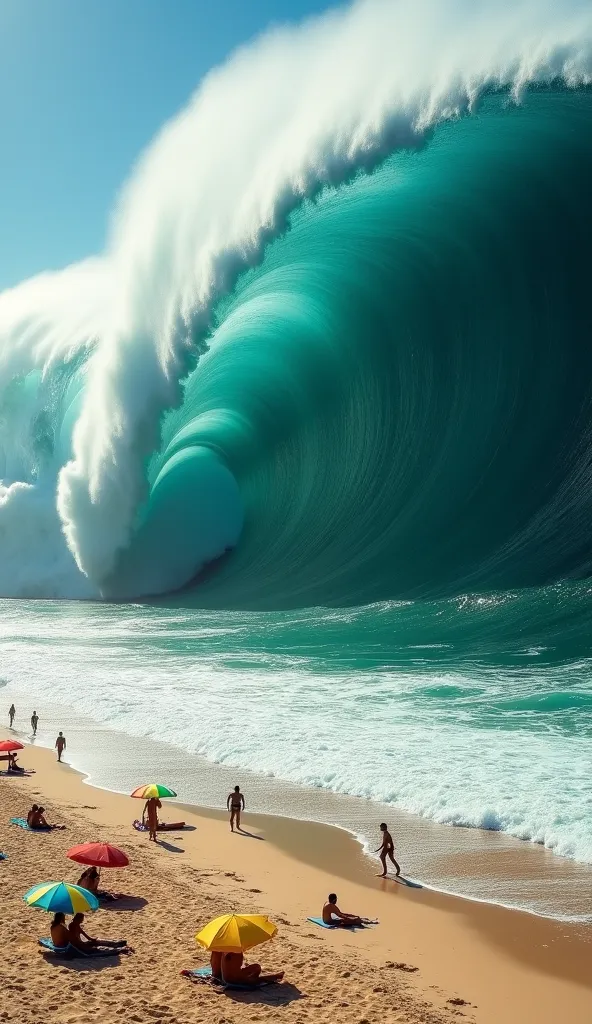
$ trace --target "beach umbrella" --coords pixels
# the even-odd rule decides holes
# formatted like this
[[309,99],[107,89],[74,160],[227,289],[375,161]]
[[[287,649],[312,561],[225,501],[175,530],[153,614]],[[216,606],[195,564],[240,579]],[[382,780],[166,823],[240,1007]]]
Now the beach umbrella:
[[30,906],[39,908],[54,913],[61,912],[65,914],[72,914],[98,910],[99,902],[96,896],[83,888],[66,882],[46,882],[33,886],[23,897],[24,901]]
[[5,752],[12,752],[18,750],[24,749],[24,745],[20,742],[16,740],[8,739],[0,742],[0,751]]
[[139,787],[132,792],[131,797],[147,800],[151,798],[171,798],[177,796],[176,792],[164,786],[156,784],[149,784]]
[[129,865],[129,858],[124,852],[116,847],[106,843],[88,843],[75,846],[68,850],[66,854],[68,858],[81,864],[104,868],[121,868]]
[[228,914],[216,918],[203,928],[195,937],[196,941],[207,950],[225,953],[240,953],[271,939],[277,934],[277,926],[266,917],[261,915]]

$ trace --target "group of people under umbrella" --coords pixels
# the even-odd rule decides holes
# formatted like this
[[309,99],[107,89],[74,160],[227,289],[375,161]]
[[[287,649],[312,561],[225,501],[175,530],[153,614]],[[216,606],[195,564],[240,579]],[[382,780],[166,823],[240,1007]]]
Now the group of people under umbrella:
[[[99,888],[101,870],[123,868],[129,864],[129,858],[124,851],[108,843],[88,843],[72,847],[66,854],[69,859],[85,866],[85,870],[76,885],[65,881],[42,883],[34,886],[23,896],[27,905],[53,913],[49,939],[40,939],[40,944],[53,953],[65,957],[87,956],[104,957],[133,953],[126,939],[110,940],[90,936],[84,929],[85,914],[99,910],[100,900],[117,900],[118,896]],[[182,971],[184,975],[195,980],[208,980],[228,986],[249,987],[282,980],[283,972],[263,975],[260,964],[244,965],[244,952],[275,937],[277,927],[264,915],[227,914],[213,920],[196,935],[196,941],[210,953],[210,965],[195,971]],[[146,799],[143,818],[147,818],[151,838],[155,837],[160,824],[157,815],[161,798],[177,795],[171,789],[152,784],[133,790],[132,797]],[[66,916],[72,916],[70,923],[66,923]]]

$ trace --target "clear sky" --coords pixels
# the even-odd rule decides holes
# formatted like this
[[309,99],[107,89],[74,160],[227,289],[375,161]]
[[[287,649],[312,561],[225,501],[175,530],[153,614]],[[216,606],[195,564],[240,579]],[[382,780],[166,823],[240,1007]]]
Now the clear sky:
[[299,19],[329,6],[328,0],[0,0],[0,290],[44,269],[58,268],[102,249],[109,217],[117,192],[139,154],[160,126],[185,103],[207,70],[224,59],[237,46],[273,23]]

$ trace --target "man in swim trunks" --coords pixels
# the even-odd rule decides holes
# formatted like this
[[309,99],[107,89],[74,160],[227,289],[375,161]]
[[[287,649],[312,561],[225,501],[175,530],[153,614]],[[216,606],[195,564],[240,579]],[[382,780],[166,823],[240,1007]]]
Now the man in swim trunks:
[[61,731],[60,731],[57,740],[56,738],[55,749],[57,749],[57,758],[58,762],[61,762],[62,754],[63,750],[66,749],[66,740]]
[[16,711],[14,703],[12,703],[10,708],[9,711],[9,717],[10,727],[12,730],[14,718],[16,713]]
[[234,833],[234,823],[236,819],[237,830],[241,831],[241,810],[245,810],[245,799],[238,784],[227,798],[227,808],[230,812],[230,829]]
[[395,866],[396,870],[396,876],[399,877],[401,869],[394,857],[394,845],[393,840],[386,823],[380,823],[380,829],[383,834],[381,846],[375,852],[379,853],[380,860],[383,866],[383,871],[380,877],[386,877],[387,873],[387,867],[386,861],[387,856]]
[[337,904],[337,896],[334,892],[328,895],[328,902],[324,905],[322,913],[322,919],[325,924],[337,927],[347,928],[356,927],[363,927],[362,919],[358,916],[342,912]]
[[35,736],[37,731],[37,727],[39,719],[35,710],[31,718],[31,724],[33,732],[33,736]]
[[92,938],[83,930],[84,916],[82,913],[76,913],[68,928],[69,943],[82,952],[96,954],[94,953],[102,952],[104,956],[110,953],[126,953],[131,952],[126,940],[108,940]]

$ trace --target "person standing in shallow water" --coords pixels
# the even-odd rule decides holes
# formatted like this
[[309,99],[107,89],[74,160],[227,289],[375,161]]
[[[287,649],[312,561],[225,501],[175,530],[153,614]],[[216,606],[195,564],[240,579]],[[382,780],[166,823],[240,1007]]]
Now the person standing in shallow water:
[[10,727],[12,730],[14,718],[16,713],[15,707],[13,702],[9,710],[9,717]]
[[238,784],[227,798],[227,808],[230,812],[230,829],[234,833],[234,823],[236,819],[237,830],[241,830],[241,811],[245,809],[245,799]]
[[33,736],[36,735],[39,718],[35,710],[34,709],[31,719],[31,724],[33,732]]
[[56,740],[55,747],[57,751],[57,758],[58,762],[61,762],[63,749],[66,749],[66,739],[61,731],[60,731],[58,736]]
[[399,877],[401,870],[399,865],[394,856],[394,845],[393,840],[386,823],[380,823],[380,829],[382,832],[382,844],[376,851],[379,855],[383,867],[383,871],[380,877],[386,877],[387,873],[387,861],[387,856],[394,865],[396,869],[396,876]]

